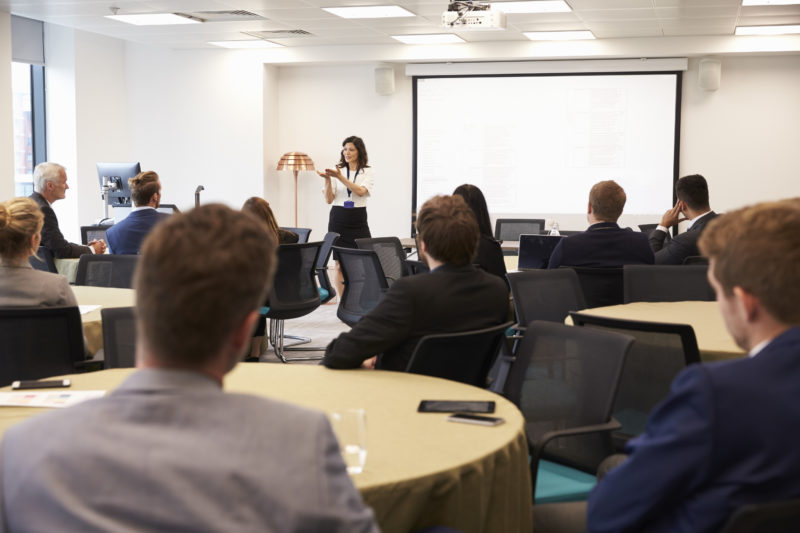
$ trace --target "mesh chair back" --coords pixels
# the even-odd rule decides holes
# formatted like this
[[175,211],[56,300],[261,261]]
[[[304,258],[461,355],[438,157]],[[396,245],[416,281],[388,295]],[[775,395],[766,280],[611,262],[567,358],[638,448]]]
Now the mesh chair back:
[[708,265],[624,265],[623,283],[624,303],[640,302],[705,301],[715,301],[715,294],[707,279]]
[[689,256],[684,259],[682,265],[709,265],[709,258],[702,256]]
[[355,239],[358,249],[371,250],[377,254],[379,260],[388,284],[391,285],[394,281],[407,274],[407,268],[405,262],[406,256],[399,238],[395,237],[385,237],[381,238],[373,238]]
[[37,249],[37,254],[29,257],[29,262],[34,269],[40,270],[53,273],[57,273],[53,254],[51,250],[42,246]]
[[280,228],[284,230],[290,231],[298,235],[298,243],[306,243],[309,241],[311,230],[311,228],[304,228],[284,227]]
[[643,432],[650,412],[669,392],[673,379],[686,366],[700,361],[698,346],[692,326],[687,325],[645,322],[601,317],[579,313],[570,313],[574,324],[629,335],[635,339],[627,356],[612,414],[624,426],[613,435],[617,448],[621,448],[628,439]]
[[800,530],[800,499],[752,504],[743,506],[736,511],[726,524],[720,533],[750,533],[759,532],[782,533],[795,533]]
[[564,268],[572,268],[578,276],[587,308],[599,307],[622,304],[624,299],[623,282],[623,271],[622,267],[599,268],[581,267],[561,267]]
[[537,270],[507,273],[507,278],[511,288],[516,316],[518,324],[527,324],[534,320],[542,320],[563,323],[570,311],[577,311],[586,308],[578,277],[574,270],[568,269],[555,269],[553,270]]
[[499,241],[519,241],[520,234],[539,234],[544,230],[545,224],[545,219],[507,219],[497,218],[495,225],[495,239]]
[[134,270],[138,261],[138,255],[119,255],[101,254],[97,255],[85,254],[80,256],[76,276],[75,285],[122,288],[131,288]]
[[101,308],[103,338],[104,368],[130,368],[135,367],[136,328],[134,311],[134,307],[122,307],[118,308]]
[[[529,442],[537,443],[545,433],[581,426],[589,426],[607,423],[611,417],[611,411],[627,351],[633,340],[627,336],[585,328],[579,328],[551,322],[535,321],[528,326],[519,348],[506,383],[506,396],[519,407],[525,418]],[[613,451],[610,436],[605,434],[553,439],[545,448],[542,456],[581,470],[594,473],[600,462]]]
[[374,251],[345,248],[333,247],[335,257],[339,262],[344,282],[344,286],[337,312],[337,316],[348,325],[353,326],[379,303],[389,288],[377,255]]
[[86,245],[90,242],[96,240],[102,240],[107,242],[106,233],[110,226],[104,225],[93,225],[89,226],[80,226],[82,244]]
[[513,323],[509,322],[504,324],[478,330],[455,333],[428,335],[421,338],[414,351],[405,372],[433,376],[469,384],[483,388],[487,386],[487,376],[505,339],[505,332]]
[[321,302],[316,283],[316,265],[322,242],[313,243],[283,244],[278,247],[278,264],[272,288],[267,304],[269,311],[266,316],[275,319],[291,319],[306,315],[318,307]]
[[16,380],[31,380],[60,375],[76,373],[75,363],[84,360],[83,332],[78,307],[45,307],[41,308],[0,308],[0,386],[6,386]]
[[328,295],[322,301],[323,304],[327,302],[336,296],[336,292],[333,287],[328,276],[327,269],[327,265],[331,255],[333,244],[340,235],[335,232],[328,232],[325,236],[317,258],[316,267],[317,278],[320,288],[326,290]]

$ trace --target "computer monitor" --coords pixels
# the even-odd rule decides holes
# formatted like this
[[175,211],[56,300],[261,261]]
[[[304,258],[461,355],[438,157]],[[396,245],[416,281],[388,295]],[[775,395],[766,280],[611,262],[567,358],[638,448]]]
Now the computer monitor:
[[112,207],[131,207],[131,194],[127,179],[134,177],[142,171],[139,162],[131,163],[101,163],[97,162],[97,167],[99,182],[102,190],[104,183],[104,176],[109,184],[116,184],[116,187],[108,191],[108,204]]
[[519,236],[519,251],[518,270],[537,269],[546,269],[549,263],[550,257],[555,247],[563,237],[559,236],[523,234]]

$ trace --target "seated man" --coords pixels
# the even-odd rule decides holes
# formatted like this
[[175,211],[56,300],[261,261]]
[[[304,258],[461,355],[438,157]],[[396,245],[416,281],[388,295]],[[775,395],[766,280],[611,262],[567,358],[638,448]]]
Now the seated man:
[[65,193],[68,188],[65,168],[58,164],[45,161],[34,168],[34,192],[30,196],[39,206],[44,215],[44,223],[41,233],[41,245],[51,250],[55,258],[76,258],[84,254],[105,252],[106,246],[102,240],[93,240],[86,246],[68,242],[60,231],[58,221],[55,213],[51,206],[55,201],[65,198]]
[[[707,183],[703,176],[696,174],[680,178],[676,183],[676,194],[678,201],[675,206],[664,214],[661,221],[657,227],[650,235],[650,245],[655,253],[655,264],[680,265],[687,257],[701,255],[697,244],[704,227],[718,215],[711,210],[709,204],[709,193]],[[666,236],[670,227],[686,219],[691,220],[688,228],[682,233],[665,243]],[[682,213],[686,218],[680,218]]]
[[145,171],[128,180],[134,207],[126,218],[110,227],[105,234],[112,254],[138,254],[144,239],[157,223],[167,218],[168,214],[156,211],[160,203],[161,195],[161,186],[158,174],[152,171]]
[[437,196],[424,203],[417,218],[418,244],[419,255],[431,269],[430,273],[404,277],[394,282],[381,302],[348,332],[341,334],[328,345],[323,364],[331,368],[354,368],[376,355],[382,353],[375,364],[376,368],[404,371],[420,338],[428,334],[449,333],[479,329],[501,324],[505,321],[508,311],[508,289],[501,278],[478,269],[471,264],[479,238],[478,225],[471,210],[461,196]]
[[628,444],[629,459],[606,475],[591,494],[588,503],[588,529],[592,532],[660,531],[701,533],[719,531],[728,518],[742,505],[800,497],[800,456],[797,450],[800,414],[800,274],[800,203],[785,201],[754,206],[726,214],[711,223],[700,238],[700,249],[710,260],[708,276],[728,330],[739,345],[749,351],[749,357],[731,361],[689,366],[675,378],[670,394],[651,414],[645,433]]
[[0,452],[0,521],[3,531],[191,531],[195,532],[378,531],[373,518],[350,479],[327,418],[321,413],[262,397],[224,393],[221,382],[246,350],[275,269],[275,244],[263,225],[250,215],[210,203],[161,223],[145,242],[135,276],[137,320],[137,371],[103,398],[39,415],[6,430]]
[[551,255],[548,268],[557,268],[561,266],[600,267],[616,267],[627,264],[653,264],[654,257],[649,245],[647,236],[639,232],[634,232],[629,228],[621,229],[616,222],[621,215],[626,201],[626,193],[613,179],[596,183],[590,191],[586,218],[591,226],[584,232],[563,238],[556,246]]

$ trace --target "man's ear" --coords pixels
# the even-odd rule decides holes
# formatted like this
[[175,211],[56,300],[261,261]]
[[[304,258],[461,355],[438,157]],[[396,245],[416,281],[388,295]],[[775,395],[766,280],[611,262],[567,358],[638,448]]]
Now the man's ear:
[[591,202],[588,202],[587,209],[587,214],[592,214],[592,207]]
[[249,313],[236,329],[232,333],[230,337],[230,345],[237,357],[244,353],[245,349],[249,348],[256,321],[260,318],[260,314],[258,310],[254,310],[250,313]]
[[739,286],[735,286],[733,289],[733,295],[743,312],[748,322],[754,321],[758,316],[761,309],[761,305],[758,299],[752,294]]

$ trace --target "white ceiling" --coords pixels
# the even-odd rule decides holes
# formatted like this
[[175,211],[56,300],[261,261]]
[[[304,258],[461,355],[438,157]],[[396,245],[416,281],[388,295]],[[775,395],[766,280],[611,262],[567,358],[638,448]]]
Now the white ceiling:
[[[800,36],[782,37],[780,43],[765,47],[763,37],[732,37],[736,25],[800,24],[800,6],[741,7],[741,0],[566,0],[573,10],[569,13],[531,14],[508,14],[506,31],[455,31],[467,44],[439,46],[447,52],[430,52],[433,48],[399,44],[391,35],[437,33],[446,33],[440,22],[449,0],[397,0],[386,2],[403,7],[417,16],[407,18],[346,20],[327,13],[321,7],[382,4],[377,0],[0,0],[0,8],[17,15],[131,41],[176,49],[214,48],[207,41],[247,39],[243,32],[289,30],[304,30],[311,35],[270,38],[291,50],[272,52],[275,62],[349,60],[376,60],[380,61],[498,59],[583,57],[640,57],[758,52],[800,53]],[[143,27],[126,24],[105,18],[112,6],[119,8],[119,14],[245,10],[261,16],[263,20],[216,22],[189,25]],[[526,31],[583,30],[589,29],[598,40],[569,43],[532,43],[521,33]],[[740,43],[762,43],[752,49]]]

